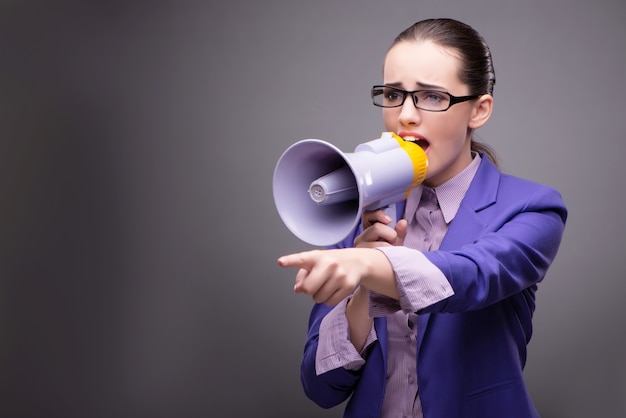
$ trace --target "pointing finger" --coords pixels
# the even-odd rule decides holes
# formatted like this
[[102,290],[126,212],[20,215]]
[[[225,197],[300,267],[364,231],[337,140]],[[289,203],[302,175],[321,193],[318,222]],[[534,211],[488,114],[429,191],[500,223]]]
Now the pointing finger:
[[286,255],[279,257],[277,261],[280,267],[292,267],[307,268],[311,263],[311,257],[309,256],[309,252],[301,252],[303,253],[298,253]]

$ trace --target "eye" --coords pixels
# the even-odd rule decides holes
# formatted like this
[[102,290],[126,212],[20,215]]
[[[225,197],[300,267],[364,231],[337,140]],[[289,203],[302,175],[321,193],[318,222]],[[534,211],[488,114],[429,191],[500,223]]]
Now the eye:
[[387,88],[383,90],[383,96],[386,102],[393,103],[401,102],[403,95],[400,91],[394,89],[388,88]]
[[447,101],[447,96],[441,92],[433,91],[421,91],[417,99],[424,104],[429,103],[427,104],[438,105],[446,101]]

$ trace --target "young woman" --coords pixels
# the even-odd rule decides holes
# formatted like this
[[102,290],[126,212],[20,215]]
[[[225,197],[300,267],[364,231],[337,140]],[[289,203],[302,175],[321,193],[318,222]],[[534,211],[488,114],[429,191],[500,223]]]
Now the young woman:
[[301,372],[304,389],[309,397],[324,408],[334,407],[349,398],[344,417],[509,418],[538,416],[521,376],[532,331],[531,319],[535,306],[535,291],[557,253],[568,214],[559,193],[551,188],[500,173],[490,149],[473,141],[473,132],[485,124],[492,113],[495,76],[490,52],[482,37],[470,26],[448,18],[418,22],[398,35],[384,58],[383,84],[372,89],[373,104],[382,107],[385,129],[420,145],[428,155],[429,168],[423,185],[413,190],[397,211],[404,217],[392,229],[383,211],[364,212],[361,226],[337,248],[280,256],[279,266],[298,268],[294,291],[311,295],[316,303],[312,309]]

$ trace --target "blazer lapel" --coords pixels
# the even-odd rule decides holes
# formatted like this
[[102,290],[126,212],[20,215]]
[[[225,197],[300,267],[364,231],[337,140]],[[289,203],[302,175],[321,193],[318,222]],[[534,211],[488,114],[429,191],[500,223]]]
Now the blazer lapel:
[[466,244],[471,242],[478,237],[485,226],[484,222],[480,218],[479,213],[484,209],[495,204],[501,173],[486,156],[482,155],[482,160],[478,170],[463,200],[455,217],[451,223],[447,232],[441,244],[440,249],[445,250],[455,250]]
[[388,336],[386,317],[375,317],[374,320],[374,326],[383,355],[383,370],[387,370]]

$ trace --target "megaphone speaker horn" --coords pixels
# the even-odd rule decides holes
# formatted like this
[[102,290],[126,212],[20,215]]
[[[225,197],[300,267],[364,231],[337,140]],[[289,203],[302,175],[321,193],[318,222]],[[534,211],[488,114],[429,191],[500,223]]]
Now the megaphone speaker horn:
[[316,246],[326,246],[338,243],[347,237],[359,223],[363,210],[377,209],[405,199],[411,189],[420,184],[426,175],[427,165],[426,155],[420,147],[391,133],[383,133],[382,137],[357,146],[354,153],[344,153],[332,144],[318,139],[307,139],[296,142],[283,153],[274,169],[273,186],[274,199],[280,217],[291,232],[303,241]]

